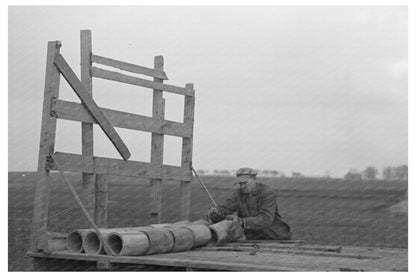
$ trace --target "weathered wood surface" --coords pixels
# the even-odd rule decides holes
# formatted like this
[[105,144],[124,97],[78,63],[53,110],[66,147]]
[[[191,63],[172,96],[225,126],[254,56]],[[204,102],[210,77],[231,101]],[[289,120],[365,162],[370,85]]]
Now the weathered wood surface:
[[181,95],[193,96],[195,92],[191,91],[187,91],[185,88],[177,86],[165,84],[144,79],[123,74],[113,71],[103,69],[92,66],[92,76],[108,80],[116,81],[128,84],[135,85],[148,88],[169,92]]
[[[181,137],[191,137],[192,130],[189,124],[182,123],[166,120],[157,120],[151,117],[113,110],[99,107],[111,124],[113,125],[111,126],[129,129],[162,134]],[[52,112],[53,116],[62,119],[84,122],[93,123],[97,124],[96,120],[95,120],[85,107],[84,105],[78,103],[55,99],[52,102]]]
[[289,243],[290,241],[281,242],[271,241],[262,241],[258,240],[254,241],[253,240],[249,240],[247,241],[238,241],[233,243],[232,245],[235,246],[242,246],[253,245],[251,246],[261,245],[261,247],[265,248],[270,247],[268,248],[273,248],[277,247],[287,249],[310,250],[314,251],[331,252],[335,252],[339,253],[344,249],[340,246],[315,245],[311,245],[305,244],[302,241],[298,242]]
[[96,223],[98,227],[102,228],[106,228],[107,227],[108,207],[108,176],[105,174],[97,174],[95,188],[95,211],[94,218]]
[[56,118],[51,117],[51,100],[59,97],[60,74],[54,64],[54,59],[59,53],[61,45],[59,41],[48,42],[44,93],[40,142],[38,161],[38,179],[36,184],[34,202],[30,249],[34,251],[41,249],[47,250],[48,246],[46,232],[49,207],[50,184],[49,171],[47,168],[47,159],[54,151],[56,131]]
[[[190,213],[190,186],[191,182],[186,182],[182,181],[180,185],[180,219],[184,220],[189,219]],[[192,176],[191,168],[192,156],[193,139],[192,136],[188,138],[182,138],[182,150],[181,165],[184,170],[189,170]],[[188,125],[190,129],[190,133],[193,134],[194,115],[195,103],[195,97],[185,96],[184,107],[184,124]],[[194,91],[193,84],[186,84],[185,90],[189,91]]]
[[[182,167],[166,165],[162,165],[158,167],[151,166],[150,163],[134,161],[125,161],[116,159],[101,157],[94,157],[93,167],[83,159],[82,155],[66,153],[56,152],[54,153],[55,158],[61,166],[63,171],[76,172],[83,172],[101,174],[116,175],[158,179],[184,181],[190,181],[192,177],[190,176],[189,172],[184,170]],[[52,161],[48,162],[48,168],[51,170],[56,170]]]
[[[150,224],[155,224],[161,222],[162,195],[162,179],[150,179]],[[151,165],[156,168],[160,167],[163,163],[164,143],[164,138],[163,134],[152,133],[151,138]],[[165,100],[163,97],[163,91],[159,89],[153,89],[153,99],[152,114],[153,118],[159,121],[163,121],[165,116]],[[154,59],[154,66],[155,70],[164,70],[164,61],[163,56],[156,56]],[[163,80],[155,77],[154,82],[158,84],[163,84]]]
[[[321,251],[311,250],[317,255],[310,255],[311,251],[303,250],[303,254],[299,253],[299,249],[293,249],[293,251],[279,252],[277,251],[286,249],[277,244],[273,247],[274,253],[268,250],[264,250],[262,243],[257,243],[255,248],[253,245],[250,250],[225,250],[218,247],[212,247],[210,251],[207,251],[202,248],[184,252],[176,253],[171,253],[134,257],[130,256],[122,257],[113,257],[101,255],[70,254],[64,251],[53,253],[51,257],[69,259],[112,262],[117,263],[147,264],[153,265],[183,267],[187,268],[219,270],[242,271],[407,271],[408,266],[407,249],[391,249],[356,247],[342,247],[341,253],[335,252]],[[325,249],[326,246],[312,245],[303,245],[304,248],[319,249]],[[224,247],[235,248],[238,244],[229,243]],[[248,243],[245,247],[249,248],[253,244]],[[349,252],[351,256],[346,255]],[[318,255],[320,251],[322,255]],[[30,254],[33,256],[38,254]],[[357,257],[361,254],[361,258]],[[291,245],[295,247],[298,245]]]
[[107,271],[105,270],[109,270],[118,271],[116,270],[120,267],[118,267],[118,264],[116,264],[108,262],[103,262],[99,261],[98,263],[97,261],[97,269],[100,270]]
[[145,67],[125,62],[109,58],[96,55],[92,55],[92,60],[93,62],[107,66],[118,68],[122,70],[145,75],[160,78],[158,79],[168,80],[168,78],[166,74],[163,70],[159,70]]
[[55,64],[64,77],[77,95],[89,111],[94,118],[115,147],[118,151],[124,160],[127,160],[131,155],[127,147],[123,141],[114,128],[105,116],[96,103],[92,98],[86,91],[86,89],[65,60],[62,55],[58,54],[55,58]]
[[276,247],[261,247],[261,249],[251,246],[231,246],[233,247],[225,246],[221,246],[214,249],[209,247],[202,248],[201,250],[206,251],[227,251],[246,252],[255,253],[259,251],[266,253],[286,253],[295,255],[312,256],[318,256],[325,257],[323,256],[332,257],[344,257],[354,259],[378,259],[378,257],[372,256],[358,255],[354,253],[338,254],[341,252],[325,251],[310,249],[296,249],[295,247],[290,249],[286,248],[281,249],[281,248],[276,249]]
[[[81,82],[83,85],[87,94],[92,97],[92,88],[91,65],[92,43],[91,30],[81,30],[80,35],[81,77]],[[95,211],[95,207],[94,203],[95,199],[94,191],[95,183],[95,174],[87,173],[82,173],[82,189],[81,198],[90,215],[94,215]],[[87,162],[93,164],[93,124],[89,122],[82,122],[81,124],[82,136],[82,154]]]

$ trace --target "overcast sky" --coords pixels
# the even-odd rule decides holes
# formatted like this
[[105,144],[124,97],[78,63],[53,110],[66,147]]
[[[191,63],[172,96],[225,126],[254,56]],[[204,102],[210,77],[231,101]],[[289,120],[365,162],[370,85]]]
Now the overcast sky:
[[[194,83],[196,94],[193,164],[196,169],[235,169],[245,166],[261,169],[276,169],[290,175],[294,170],[307,175],[323,175],[328,172],[334,177],[341,177],[352,168],[361,170],[370,165],[378,167],[407,164],[408,155],[407,78],[407,7],[140,7],[20,7],[9,7],[9,81],[8,108],[9,171],[36,170],[39,145],[47,41],[60,40],[63,44],[61,52],[79,76],[79,30],[92,29],[93,53],[112,58],[152,67],[154,55],[164,55],[168,84],[183,86],[187,83]],[[140,114],[151,115],[152,90],[103,80],[94,79],[94,96],[99,106]],[[81,153],[81,123],[59,120],[55,151]],[[150,134],[129,130],[117,129],[132,154],[131,160],[150,161]],[[121,157],[99,128],[95,127],[95,152],[96,156]],[[183,97],[164,93],[166,100],[166,119],[182,121]],[[165,137],[165,164],[180,165],[180,138]],[[80,102],[63,78],[61,84],[61,99]]]

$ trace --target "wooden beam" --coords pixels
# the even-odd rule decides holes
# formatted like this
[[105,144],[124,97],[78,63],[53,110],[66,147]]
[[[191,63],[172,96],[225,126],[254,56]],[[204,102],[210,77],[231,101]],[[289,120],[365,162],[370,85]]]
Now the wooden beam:
[[150,179],[150,201],[149,205],[150,205],[149,209],[150,213],[150,219],[149,224],[156,224],[161,222],[161,215],[162,183],[162,179]]
[[[161,223],[161,209],[162,183],[162,179],[150,179],[150,224]],[[151,167],[158,168],[163,165],[163,156],[164,138],[163,134],[152,133],[151,142]],[[165,102],[163,96],[163,91],[159,89],[153,89],[153,103],[152,114],[153,118],[160,121],[164,120],[165,112]],[[164,63],[163,56],[156,56],[154,59],[154,64],[155,70],[164,70]],[[154,82],[158,84],[163,84],[163,80],[155,77]]]
[[[89,173],[102,174],[126,176],[138,177],[152,179],[174,180],[181,181],[190,181],[192,177],[189,172],[181,167],[167,165],[153,166],[149,163],[136,161],[126,161],[103,157],[94,157],[94,164],[91,166],[84,160],[82,155],[66,153],[55,152],[54,156],[57,161],[61,164],[62,170],[72,172],[85,172]],[[49,161],[47,168],[50,170],[57,170],[53,162]]]
[[[177,86],[164,84],[159,82],[153,81],[127,75],[112,71],[99,68],[92,66],[92,76],[108,80],[116,81],[129,84],[153,89],[163,91],[169,92],[181,95],[193,96],[193,91],[187,91],[185,88]],[[160,80],[164,81],[161,78]],[[157,79],[159,78],[154,77]]]
[[[81,82],[85,89],[86,94],[92,97],[92,86],[91,65],[92,45],[91,30],[81,30],[80,34],[81,72]],[[95,189],[94,191],[95,181],[95,175],[90,173],[82,173],[82,187],[81,198],[90,215],[94,215]],[[87,162],[93,164],[93,124],[88,122],[81,122],[82,136],[82,154]]]
[[[180,193],[181,197],[180,208],[180,219],[183,220],[189,219],[190,213],[190,189],[191,181],[182,181],[180,185]],[[181,164],[183,169],[189,171],[192,177],[191,167],[192,159],[192,145],[193,141],[192,137],[182,139],[182,157]],[[195,103],[195,97],[185,96],[184,109],[184,122],[189,128],[190,133],[193,134],[194,115]],[[193,84],[186,84],[186,91],[193,91]]]
[[127,160],[131,155],[127,147],[124,143],[121,138],[108,120],[92,98],[92,97],[88,95],[83,85],[64,59],[62,55],[58,54],[55,58],[55,63],[62,74],[77,95],[81,100],[86,107],[94,118],[98,123],[104,132],[116,148],[124,160]]
[[47,234],[47,223],[49,206],[50,182],[49,170],[47,168],[47,161],[50,154],[54,152],[55,139],[56,133],[56,118],[51,117],[51,99],[58,98],[59,94],[60,74],[54,64],[55,56],[59,54],[61,43],[57,41],[48,42],[45,80],[42,119],[38,160],[38,177],[35,190],[32,225],[30,244],[31,251],[37,251],[40,249],[48,251]]
[[[191,137],[191,130],[190,125],[173,121],[155,119],[151,117],[118,111],[99,107],[111,124],[112,126],[116,127],[155,133],[181,137]],[[84,105],[78,103],[55,99],[52,102],[52,116],[62,119],[98,124],[95,120]]]
[[165,72],[163,71],[153,69],[125,62],[112,59],[109,58],[96,55],[92,55],[92,60],[93,62],[107,66],[118,68],[122,70],[145,75],[160,78],[158,79],[168,80],[168,78]]
[[96,175],[95,206],[95,216],[94,216],[97,226],[101,228],[107,228],[108,226],[107,218],[108,216],[108,176],[105,174],[98,174]]

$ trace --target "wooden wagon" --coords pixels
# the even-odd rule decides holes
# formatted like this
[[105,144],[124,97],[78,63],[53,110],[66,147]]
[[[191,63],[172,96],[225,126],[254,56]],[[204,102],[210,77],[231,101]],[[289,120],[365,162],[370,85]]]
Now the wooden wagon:
[[[80,197],[72,191],[86,214],[96,227],[107,227],[108,175],[135,176],[149,179],[150,189],[150,223],[160,223],[161,215],[161,188],[163,180],[176,180],[180,182],[179,200],[180,204],[179,219],[189,219],[192,148],[195,98],[195,92],[192,84],[187,84],[183,87],[165,84],[167,77],[162,56],[155,56],[153,68],[145,67],[100,56],[92,52],[91,32],[84,29],[81,33],[81,79],[77,77],[60,52],[61,43],[57,41],[48,42],[48,48],[38,165],[38,178],[35,195],[32,232],[30,249],[27,254],[34,259],[34,270],[213,270],[250,271],[338,271],[342,270],[403,271],[407,270],[407,250],[358,247],[342,247],[309,245],[296,241],[275,242],[265,241],[244,241],[227,244],[221,247],[205,247],[179,253],[170,253],[145,256],[123,256],[76,254],[63,250],[53,250],[52,243],[54,238],[47,229],[49,203],[50,171],[82,173],[82,190]],[[112,110],[98,107],[92,96],[92,77],[116,81],[148,88],[153,91],[153,108],[152,117]],[[57,118],[81,122],[82,126],[82,154],[60,153],[54,151]],[[129,161],[130,152],[113,127],[124,128],[152,133],[150,163]],[[121,155],[122,159],[113,159],[95,156],[93,152],[93,124],[98,124],[102,129]],[[163,92],[174,93],[185,96],[183,123],[166,120],[164,115],[165,103]],[[164,135],[182,137],[182,157],[181,166],[163,165]],[[59,99],[59,87],[61,74],[65,78],[80,99],[81,103],[70,102]],[[153,81],[97,67],[92,64],[98,64],[128,72],[152,77]]]

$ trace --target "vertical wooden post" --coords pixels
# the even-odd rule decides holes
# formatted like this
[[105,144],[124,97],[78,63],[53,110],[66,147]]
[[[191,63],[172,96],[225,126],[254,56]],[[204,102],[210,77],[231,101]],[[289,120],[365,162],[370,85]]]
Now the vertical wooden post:
[[[181,181],[180,188],[181,201],[180,202],[180,219],[183,220],[189,219],[190,213],[190,186],[191,182]],[[184,124],[187,124],[191,130],[191,134],[193,134],[194,115],[195,101],[195,96],[185,96],[184,109]],[[190,171],[190,164],[192,160],[192,151],[193,135],[189,138],[182,138],[182,159],[181,163],[182,167]],[[185,90],[193,90],[193,84],[186,84]]]
[[[80,34],[81,70],[81,81],[85,88],[88,94],[92,96],[92,84],[91,67],[92,43],[91,30],[81,30]],[[82,173],[82,189],[81,198],[84,205],[91,216],[95,215],[94,214],[95,191],[94,188],[95,178],[95,174],[91,173]],[[82,155],[87,164],[91,167],[93,163],[93,124],[82,122]]]
[[[150,223],[152,224],[161,222],[161,199],[162,179],[150,179]],[[153,169],[161,170],[160,164],[161,166],[163,163],[163,156],[164,138],[163,134],[152,133],[151,146],[151,165]],[[163,120],[165,116],[165,101],[163,97],[163,91],[154,89],[153,92],[153,105],[152,114],[153,118],[159,120]],[[156,56],[154,59],[154,68],[163,71],[164,67],[164,63],[163,56]],[[163,79],[161,79],[154,77],[155,82],[163,83]]]
[[107,228],[108,226],[107,219],[108,211],[107,213],[108,207],[108,179],[106,174],[98,174],[96,175],[95,206],[95,214],[94,216],[96,225],[99,227],[103,228]]
[[54,150],[56,131],[56,118],[51,117],[51,103],[53,99],[58,98],[59,94],[60,74],[54,63],[54,58],[59,53],[61,45],[60,41],[52,41],[48,43],[46,70],[42,118],[40,141],[38,164],[38,177],[35,192],[32,227],[30,250],[34,251],[38,251],[39,249],[48,250],[47,241],[47,223],[49,208],[50,182],[49,170],[47,168],[48,157],[53,154]]

